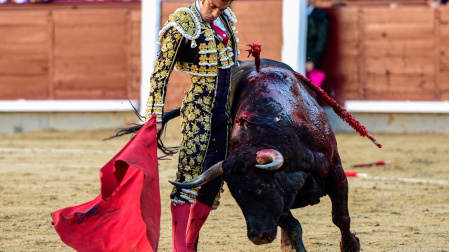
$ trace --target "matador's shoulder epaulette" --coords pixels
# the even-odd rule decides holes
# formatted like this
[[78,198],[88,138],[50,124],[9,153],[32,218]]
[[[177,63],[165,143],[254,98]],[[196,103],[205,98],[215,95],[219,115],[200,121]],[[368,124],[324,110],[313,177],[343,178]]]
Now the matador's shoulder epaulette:
[[192,40],[192,47],[196,46],[195,40],[200,36],[201,31],[201,27],[198,18],[189,8],[184,7],[178,9],[172,14],[169,17],[169,18],[160,31],[159,34],[160,37],[158,42],[161,43],[165,33],[171,28],[173,27],[177,29],[181,35],[189,40]]
[[237,23],[237,19],[235,15],[232,10],[228,7],[227,7],[224,12],[230,22],[234,24]]

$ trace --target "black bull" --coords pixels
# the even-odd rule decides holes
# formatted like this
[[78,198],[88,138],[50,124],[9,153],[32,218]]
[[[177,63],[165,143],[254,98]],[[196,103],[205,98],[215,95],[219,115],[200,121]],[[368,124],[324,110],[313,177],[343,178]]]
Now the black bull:
[[[241,62],[240,66],[233,68],[232,83],[233,87],[232,106],[232,114],[234,122],[231,138],[231,153],[226,159],[210,168],[196,179],[185,183],[172,183],[179,187],[186,188],[197,187],[222,174],[232,195],[240,207],[246,220],[248,238],[256,244],[270,243],[275,239],[278,225],[282,228],[281,243],[282,251],[306,251],[302,241],[302,231],[300,223],[293,216],[290,210],[320,203],[320,198],[328,194],[332,202],[332,221],[340,229],[342,237],[340,244],[341,251],[360,251],[359,239],[350,230],[350,218],[348,210],[348,185],[338,152],[336,140],[326,115],[315,99],[312,91],[296,76],[291,68],[285,64],[262,58],[260,72],[257,72],[253,61]],[[158,134],[158,146],[165,154],[174,154],[177,148],[166,148],[161,141],[162,129]],[[136,126],[118,131],[116,136],[137,132],[143,125]],[[163,124],[179,115],[179,109],[165,113]]]
[[232,84],[233,88],[232,114],[234,122],[231,138],[231,153],[224,161],[220,162],[196,179],[186,183],[173,183],[180,187],[189,188],[200,186],[216,176],[223,174],[228,187],[241,209],[246,220],[248,238],[256,244],[270,243],[276,238],[277,226],[281,226],[282,234],[281,243],[283,251],[305,251],[302,239],[302,231],[300,223],[294,218],[290,210],[319,203],[322,196],[329,195],[332,202],[332,221],[340,229],[342,237],[340,247],[342,251],[360,251],[359,239],[350,230],[350,219],[348,209],[348,185],[346,176],[342,167],[335,137],[326,115],[316,101],[312,92],[294,73],[290,67],[280,62],[262,59],[260,72],[256,72],[254,61],[246,61],[233,69]]

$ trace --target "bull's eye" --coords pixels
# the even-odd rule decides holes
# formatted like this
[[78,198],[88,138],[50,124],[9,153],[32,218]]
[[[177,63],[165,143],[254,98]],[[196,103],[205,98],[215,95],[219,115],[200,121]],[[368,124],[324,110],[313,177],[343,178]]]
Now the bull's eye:
[[256,193],[260,195],[266,187],[266,184],[262,183],[258,185],[256,191]]

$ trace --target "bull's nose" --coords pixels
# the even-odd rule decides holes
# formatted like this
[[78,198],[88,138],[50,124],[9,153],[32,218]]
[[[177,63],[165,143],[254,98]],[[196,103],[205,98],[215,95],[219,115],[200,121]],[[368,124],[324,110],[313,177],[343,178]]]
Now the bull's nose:
[[261,233],[256,233],[258,234],[253,233],[249,233],[248,236],[248,237],[254,244],[258,245],[271,243],[275,238],[275,233],[274,235],[269,233],[270,232],[263,232]]

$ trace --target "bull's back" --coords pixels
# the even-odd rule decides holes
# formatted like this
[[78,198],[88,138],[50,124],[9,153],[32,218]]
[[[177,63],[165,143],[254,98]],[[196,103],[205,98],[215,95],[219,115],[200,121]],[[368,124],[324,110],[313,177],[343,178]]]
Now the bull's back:
[[[256,72],[255,64],[253,60],[245,61],[241,61],[239,66],[233,69],[232,83],[233,87],[233,114],[236,114],[239,106],[244,102],[248,104],[266,104],[266,102],[259,99],[266,99],[268,96],[279,104],[293,123],[298,135],[303,139],[309,138],[313,139],[304,143],[313,149],[329,153],[333,151],[326,146],[332,146],[336,143],[334,135],[329,122],[325,113],[321,107],[317,102],[313,93],[310,88],[297,77],[294,70],[286,64],[276,61],[268,59],[262,59],[260,73]],[[264,96],[256,96],[261,93],[265,93]]]

